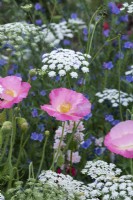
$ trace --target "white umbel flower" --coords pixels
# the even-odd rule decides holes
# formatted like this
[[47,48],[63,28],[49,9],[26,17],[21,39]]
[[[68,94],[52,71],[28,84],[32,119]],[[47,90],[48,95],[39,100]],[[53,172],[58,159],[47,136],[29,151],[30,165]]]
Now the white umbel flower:
[[[69,197],[74,197],[76,194],[79,198],[79,200],[90,200],[95,198],[93,197],[97,197],[100,193],[101,192],[97,189],[94,190],[94,188],[86,186],[83,182],[75,180],[70,176],[68,175],[61,174],[57,174],[57,173],[50,170],[47,171],[43,171],[39,176],[39,180],[43,183],[46,184],[46,183],[51,185],[59,187],[68,192],[68,199],[72,199]],[[98,199],[96,198],[94,199]]]
[[133,2],[131,2],[130,6],[129,3],[125,2],[124,4],[123,2],[123,7],[119,9],[121,10],[121,11],[126,9],[128,11],[126,12],[130,14],[133,13]]
[[48,74],[49,77],[55,77],[56,76],[56,72],[54,71],[50,71]]
[[40,75],[42,70],[44,74],[45,70],[46,67],[46,74],[54,70],[55,71],[57,75],[61,76],[70,75],[71,78],[78,78],[79,74],[84,73],[88,73],[89,71],[89,67],[88,69],[89,63],[87,60],[90,59],[91,56],[80,52],[75,52],[74,50],[66,49],[58,48],[60,49],[53,50],[52,52],[44,54],[42,57],[43,66],[40,71]]
[[129,103],[133,102],[133,96],[132,94],[128,94],[124,92],[120,91],[120,93],[118,90],[114,89],[106,89],[102,92],[101,92],[96,93],[96,96],[100,98],[99,99],[98,102],[101,103],[102,103],[106,100],[110,101],[110,102],[112,105],[112,107],[118,107],[119,105],[120,104],[126,107],[127,105],[128,107]]
[[70,75],[72,78],[78,78],[78,76],[77,72],[71,72]]

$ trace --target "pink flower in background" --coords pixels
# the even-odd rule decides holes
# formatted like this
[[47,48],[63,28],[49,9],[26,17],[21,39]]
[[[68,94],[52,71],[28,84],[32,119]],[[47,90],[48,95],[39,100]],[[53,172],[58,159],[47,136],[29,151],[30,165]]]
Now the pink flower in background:
[[31,87],[29,83],[25,82],[22,82],[22,79],[20,77],[14,76],[6,76],[8,77],[0,78],[0,109],[6,108],[10,108],[16,103],[18,103],[23,100],[22,99],[27,97],[30,87]]
[[122,155],[124,157],[129,158],[133,158],[133,120],[126,120],[128,121],[121,122],[112,128],[110,132],[106,135],[104,142],[104,144],[111,152]]
[[69,89],[63,88],[58,88],[52,90],[49,96],[50,98],[50,105],[46,104],[42,106],[41,107],[42,110],[46,111],[49,115],[54,117],[58,120],[64,121],[69,120],[76,121],[83,118],[85,116],[91,112],[91,104],[87,98],[82,94]]
[[[72,155],[71,155],[71,150],[69,150],[67,151],[67,159],[68,161],[72,161],[72,163],[79,163],[81,159],[81,156],[79,154],[78,150],[77,152],[72,152]],[[71,158],[71,156],[73,157]],[[72,159],[72,160],[71,160]]]

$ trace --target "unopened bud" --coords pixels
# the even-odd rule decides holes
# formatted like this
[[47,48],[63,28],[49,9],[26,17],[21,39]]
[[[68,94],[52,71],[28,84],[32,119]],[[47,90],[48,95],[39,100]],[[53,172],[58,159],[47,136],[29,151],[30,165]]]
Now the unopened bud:
[[36,69],[31,69],[29,72],[30,77],[35,76],[37,74]]
[[12,129],[12,123],[9,121],[5,121],[2,126],[1,130],[4,134],[9,133]]
[[49,134],[51,133],[47,130],[43,133],[47,136],[51,135]]
[[17,124],[19,128],[23,131],[27,131],[29,127],[29,125],[25,118],[22,118],[18,117],[17,120]]

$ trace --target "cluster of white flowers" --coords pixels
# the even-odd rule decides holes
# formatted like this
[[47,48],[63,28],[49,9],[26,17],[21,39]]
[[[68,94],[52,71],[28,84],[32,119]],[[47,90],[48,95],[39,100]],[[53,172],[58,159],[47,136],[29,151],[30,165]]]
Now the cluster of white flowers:
[[109,164],[103,161],[99,161],[101,160],[93,162],[92,161],[88,161],[85,167],[82,171],[83,174],[86,174],[90,176],[95,180],[94,182],[87,185],[89,187],[87,188],[92,188],[93,190],[100,191],[100,195],[98,196],[102,197],[102,200],[112,199],[125,200],[132,200],[133,198],[133,176],[131,175],[126,175],[118,176],[121,174],[121,170],[118,168],[116,168],[115,164],[111,163]]
[[52,47],[55,46],[57,46],[65,37],[69,38],[73,38],[74,34],[75,31],[81,28],[85,27],[85,23],[80,19],[78,18],[76,19],[69,19],[68,21],[64,21],[57,24],[58,23],[51,23],[47,25],[45,25],[45,24],[40,27],[36,26],[33,24],[29,24],[25,22],[17,22],[0,25],[0,41],[2,44],[3,45],[8,43],[8,44],[12,45],[16,45],[16,48],[21,45],[24,45],[28,43],[30,38],[31,40],[30,45],[31,45],[37,48],[36,43],[41,42],[45,43]]
[[55,46],[59,44],[61,40],[62,41],[65,37],[69,38],[73,38],[74,34],[73,36],[73,31],[69,28],[68,27],[67,22],[65,21],[63,22],[61,22],[57,24],[55,23],[51,23],[47,26],[48,25],[43,25],[42,28],[43,36],[44,34],[43,40],[48,44],[51,46]]
[[41,72],[39,73],[47,73],[49,77],[53,77],[57,75],[64,77],[66,74],[69,74],[71,78],[77,78],[78,76],[78,71],[80,71],[83,73],[88,73],[89,71],[89,67],[88,69],[89,64],[88,59],[92,57],[91,56],[87,54],[83,54],[80,52],[76,52],[73,50],[58,48],[60,49],[54,50],[50,53],[47,53],[42,56],[43,60],[42,61],[44,64],[41,69]]
[[108,164],[108,163],[101,160],[99,160],[94,162],[92,161],[88,161],[85,166],[85,168],[81,171],[84,175],[85,174],[89,175],[92,179],[101,180],[106,180],[108,178],[113,177],[119,175],[120,175],[121,171],[119,168],[116,168],[116,165],[112,163]]
[[120,10],[124,10],[127,9],[127,13],[130,13],[128,14],[133,13],[133,2],[132,0],[131,4],[127,3],[128,2],[123,3],[123,7],[121,8],[120,9]]
[[130,65],[130,70],[126,71],[125,73],[126,77],[127,75],[131,75],[133,79],[133,64],[131,67]]
[[133,198],[133,176],[131,175],[122,175],[124,176],[117,177],[107,178],[103,181],[97,180],[94,182],[90,184],[88,184],[88,187],[92,187],[96,190],[100,190],[102,198],[102,200],[112,199],[123,200],[132,200]]
[[39,179],[42,183],[46,184],[45,183],[55,186],[57,186],[63,189],[63,190],[68,192],[68,200],[74,198],[76,196],[81,200],[98,200],[98,199],[94,197],[96,197],[100,194],[99,190],[95,190],[94,192],[92,187],[88,188],[84,183],[73,179],[71,176],[62,174],[57,174],[57,173],[50,170],[46,171],[44,171],[39,175]]
[[5,198],[0,192],[0,200],[5,200]]
[[102,103],[106,100],[110,101],[112,105],[112,107],[118,107],[119,105],[119,103],[124,106],[129,106],[127,105],[131,102],[133,102],[133,96],[132,94],[128,94],[124,92],[120,91],[120,93],[118,90],[114,89],[106,89],[102,92],[100,92],[96,93],[96,96],[100,98],[99,99],[98,102],[101,103]]
[[39,31],[38,27],[33,24],[29,24],[25,22],[13,22],[15,23],[10,23],[2,25],[0,25],[0,41],[3,45],[9,43],[7,44],[14,45],[24,45],[28,42],[30,38],[32,39],[37,35]]
[[68,18],[68,26],[70,26],[73,30],[73,31],[77,32],[79,28],[80,29],[87,28],[86,24],[85,23],[82,19],[78,18],[73,18],[75,19],[70,18],[69,20]]

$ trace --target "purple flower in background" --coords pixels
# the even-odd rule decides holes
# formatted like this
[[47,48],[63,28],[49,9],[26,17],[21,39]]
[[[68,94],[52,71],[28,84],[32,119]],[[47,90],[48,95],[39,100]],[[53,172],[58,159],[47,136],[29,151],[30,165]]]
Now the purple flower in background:
[[109,70],[113,68],[114,67],[111,61],[107,62],[104,62],[103,65],[104,69],[108,69]]
[[126,81],[130,82],[129,83],[133,82],[133,76],[131,75],[127,75],[126,77]]
[[78,78],[77,84],[80,85],[85,85],[86,82],[84,78],[80,78],[79,80]]
[[82,143],[81,146],[82,148],[87,149],[92,143],[91,139],[88,139]]
[[110,123],[114,126],[120,122],[120,120],[115,120]]
[[118,22],[128,22],[128,15],[123,15],[125,16],[120,16],[118,20]]
[[36,108],[34,108],[31,113],[32,113],[32,117],[38,117],[38,112]]
[[41,90],[40,93],[41,96],[45,96],[46,95],[46,91],[45,90]]
[[41,26],[43,22],[41,21],[43,20],[39,19],[34,22],[39,26]]
[[37,141],[42,142],[43,138],[44,140],[44,135],[40,133],[41,134],[34,132],[32,133],[30,138],[33,140]]
[[97,156],[101,156],[104,152],[106,148],[105,147],[99,148],[101,147],[96,147],[94,150],[94,151]]
[[84,117],[84,121],[85,119],[86,121],[92,117],[92,113],[90,113]]
[[103,34],[105,37],[109,37],[110,30],[108,28],[107,30],[103,30]]
[[42,7],[40,3],[36,3],[35,6],[35,8],[37,11],[42,9]]
[[130,41],[124,43],[124,48],[133,49],[133,42],[128,42]]
[[72,13],[71,16],[72,19],[77,19],[78,15],[77,17],[77,13]]
[[4,59],[0,59],[0,66],[3,66],[7,64],[7,61]]
[[111,2],[107,4],[109,5],[108,6],[109,8],[111,13],[114,14],[119,14],[120,12],[120,10],[115,3]]
[[45,129],[45,128],[44,124],[40,124],[39,123],[38,128],[42,133]]
[[64,45],[70,45],[71,43],[71,41],[67,39],[66,38],[63,42]]
[[112,122],[114,119],[113,115],[105,115],[105,120],[109,122]]
[[115,57],[117,59],[123,59],[124,58],[124,54],[122,52],[118,52]]
[[33,76],[32,78],[31,76],[31,80],[33,80],[33,81],[37,79],[37,76]]
[[19,73],[14,74],[18,77],[21,77],[22,79],[22,75],[23,74]]
[[123,40],[128,40],[129,36],[127,35],[122,35],[121,38]]
[[83,33],[85,36],[88,35],[88,29],[87,28],[83,28]]

